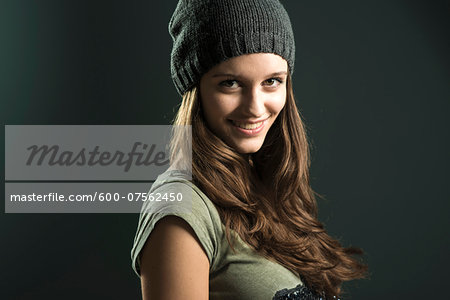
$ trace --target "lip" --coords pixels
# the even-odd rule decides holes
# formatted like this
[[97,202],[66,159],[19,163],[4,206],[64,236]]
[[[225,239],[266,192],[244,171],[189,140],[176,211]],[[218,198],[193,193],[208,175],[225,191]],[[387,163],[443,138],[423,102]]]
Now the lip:
[[261,125],[258,127],[254,129],[245,129],[238,126],[234,124],[232,120],[229,120],[230,123],[235,130],[240,133],[246,135],[244,136],[249,136],[249,137],[258,135],[264,128],[269,118],[270,117],[267,118],[262,120],[256,121],[237,121],[235,122],[249,124],[253,124],[261,122]]
[[253,124],[263,122],[268,120],[269,118],[268,116],[267,118],[253,121],[247,120],[240,120],[234,119],[229,121],[233,121],[238,123]]

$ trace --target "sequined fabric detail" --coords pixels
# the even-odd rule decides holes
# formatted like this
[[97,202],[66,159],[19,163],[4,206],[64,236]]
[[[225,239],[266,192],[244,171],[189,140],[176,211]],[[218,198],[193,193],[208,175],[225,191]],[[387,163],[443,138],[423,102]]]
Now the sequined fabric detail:
[[[325,300],[325,298],[312,291],[307,287],[303,285],[300,284],[295,287],[291,289],[284,289],[277,292],[276,293],[272,300]],[[340,300],[340,299],[333,295],[333,299]]]

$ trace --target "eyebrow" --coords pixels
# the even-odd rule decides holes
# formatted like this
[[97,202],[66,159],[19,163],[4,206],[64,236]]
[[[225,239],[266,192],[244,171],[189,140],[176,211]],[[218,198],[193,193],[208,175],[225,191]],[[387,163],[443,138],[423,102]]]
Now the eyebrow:
[[[211,77],[237,77],[237,78],[241,77],[241,76],[229,73],[219,73],[215,74]],[[266,76],[264,77],[271,77],[283,75],[287,75],[287,72],[285,71],[279,71],[281,72],[277,72],[269,74]]]

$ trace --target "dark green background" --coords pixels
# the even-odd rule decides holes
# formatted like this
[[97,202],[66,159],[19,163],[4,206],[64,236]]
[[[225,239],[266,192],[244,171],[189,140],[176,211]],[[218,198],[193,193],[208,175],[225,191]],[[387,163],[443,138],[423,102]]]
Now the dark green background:
[[[326,225],[329,232],[347,246],[352,245],[364,248],[371,273],[371,279],[344,284],[351,296],[345,299],[428,299],[445,297],[449,266],[449,186],[448,182],[449,156],[449,5],[448,1],[377,0],[317,1],[284,0],[293,24],[297,47],[294,86],[297,101],[308,127],[312,143],[312,183],[315,190],[325,196],[327,200],[319,200],[320,218]],[[167,24],[177,1],[80,1],[42,0],[38,1],[2,0],[0,7],[0,112],[3,124],[169,124],[179,100],[169,74],[170,37],[167,31]],[[140,282],[131,269],[130,253],[138,218],[136,214],[2,214],[0,221],[1,245],[0,299],[139,299]],[[4,158],[4,146],[0,154]]]

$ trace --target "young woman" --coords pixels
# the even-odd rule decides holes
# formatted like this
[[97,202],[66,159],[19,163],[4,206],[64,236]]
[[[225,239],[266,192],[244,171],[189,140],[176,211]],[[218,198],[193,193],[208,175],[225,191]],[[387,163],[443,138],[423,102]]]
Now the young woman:
[[344,248],[326,233],[323,225],[318,221],[316,200],[309,183],[309,150],[305,131],[294,100],[291,79],[294,66],[295,44],[289,17],[278,0],[180,0],[169,24],[169,29],[174,41],[171,60],[172,75],[176,88],[183,97],[174,125],[192,125],[192,161],[187,135],[183,130],[176,130],[172,142],[172,167],[158,178],[151,188],[151,193],[179,193],[190,199],[188,210],[176,209],[180,202],[149,203],[141,215],[132,252],[133,268],[141,278],[143,299],[271,299],[335,299],[341,295],[341,284],[345,281],[363,277],[368,268],[351,255],[363,253],[357,248]]

